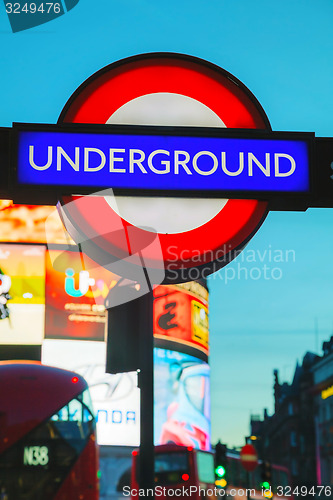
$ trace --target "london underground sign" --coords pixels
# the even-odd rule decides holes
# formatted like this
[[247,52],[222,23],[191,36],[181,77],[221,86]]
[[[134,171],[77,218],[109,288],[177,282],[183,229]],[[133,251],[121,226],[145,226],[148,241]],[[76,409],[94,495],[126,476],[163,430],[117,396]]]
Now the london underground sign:
[[[17,200],[54,203],[64,195],[92,193],[99,189],[112,188],[117,196],[113,205],[106,196],[68,197],[63,199],[63,209],[72,226],[79,232],[96,235],[100,258],[104,263],[110,253],[117,259],[128,252],[128,239],[119,237],[119,231],[112,231],[112,227],[119,227],[119,222],[142,242],[149,242],[154,234],[158,238],[161,251],[147,250],[147,264],[154,269],[163,268],[166,272],[165,282],[188,281],[215,271],[233,259],[255,233],[270,209],[305,209],[310,206],[332,206],[331,165],[332,155],[332,139],[318,139],[309,133],[272,132],[266,115],[257,100],[241,82],[217,66],[190,56],[164,53],[140,55],[114,63],[93,75],[76,90],[63,109],[56,126],[16,125],[1,136],[14,136],[12,155],[15,159],[14,174],[11,167],[12,186],[5,193]],[[64,207],[69,201],[74,210]]]
[[18,127],[18,148],[17,179],[20,184],[53,186],[63,190],[75,186],[93,190],[110,188],[132,194],[168,192],[174,194],[205,193],[210,196],[221,196],[221,192],[255,192],[308,193],[310,189],[310,134],[296,134],[270,133],[268,137],[263,134],[246,134],[228,135],[228,131],[216,129],[204,129],[200,130],[149,127],[141,128],[111,126],[79,132],[77,126],[74,130],[64,127],[64,132],[53,126],[35,128],[31,130]]
[[[81,85],[69,100],[60,116],[59,123],[111,124],[121,124],[154,126],[176,126],[201,127],[271,129],[268,120],[259,103],[243,84],[220,68],[199,59],[183,55],[167,54],[146,54],[123,60],[109,66],[94,75]],[[104,199],[90,201],[90,197],[80,204],[80,214],[91,228],[96,222],[96,206],[111,219],[120,213],[125,225],[155,228],[163,256],[163,261],[153,252],[147,256],[150,267],[165,269],[165,282],[189,281],[203,274],[208,274],[227,264],[252,236],[267,214],[267,202],[258,200],[214,199],[209,195],[202,199],[178,199],[169,194],[160,198],[124,198],[118,197],[118,212],[113,210]],[[122,246],[110,236],[105,243],[104,248]],[[126,248],[120,248],[120,252],[126,252]],[[80,221],[74,220],[77,227]]]

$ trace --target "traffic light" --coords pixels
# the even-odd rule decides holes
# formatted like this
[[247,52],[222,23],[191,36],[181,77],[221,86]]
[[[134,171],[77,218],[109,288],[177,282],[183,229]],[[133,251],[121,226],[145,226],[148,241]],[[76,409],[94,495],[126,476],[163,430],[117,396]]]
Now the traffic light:
[[221,465],[219,465],[215,468],[215,472],[218,477],[221,478],[225,475],[226,471],[225,467]]
[[227,485],[227,467],[228,463],[227,454],[227,447],[219,441],[215,447],[215,470],[216,482],[215,480],[216,485],[224,487]]
[[268,489],[272,486],[272,468],[270,463],[266,461],[262,461],[261,466],[260,464],[261,470],[261,480],[262,480],[260,484],[261,488]]

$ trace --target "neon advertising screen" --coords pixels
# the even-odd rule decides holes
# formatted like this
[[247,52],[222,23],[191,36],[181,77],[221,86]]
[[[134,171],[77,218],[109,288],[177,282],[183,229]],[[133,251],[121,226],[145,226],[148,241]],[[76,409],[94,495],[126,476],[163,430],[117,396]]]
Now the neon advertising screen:
[[0,209],[0,242],[25,243],[47,243],[45,224],[47,220],[48,241],[53,243],[64,244],[68,244],[71,240],[67,232],[65,233],[62,223],[54,206],[40,205],[23,205],[10,203],[4,208]]
[[110,290],[115,284],[119,278],[96,264],[84,255],[84,261],[82,255],[74,245],[72,250],[58,245],[46,252],[46,302],[45,319],[46,323],[45,338],[51,339],[64,338],[62,339],[93,340],[104,341],[106,319],[104,302]]
[[187,283],[187,289],[181,286],[159,286],[154,289],[154,339],[155,347],[178,351],[198,357],[204,361],[208,361],[209,347],[208,301],[208,293],[207,289],[198,283],[194,282]]
[[45,247],[40,245],[30,245],[4,244],[0,243],[0,340],[0,344],[20,344],[24,345],[31,344],[40,345],[44,336],[45,292]]
[[180,352],[155,348],[154,353],[154,408],[155,430],[155,444],[166,444],[171,442],[204,450],[210,450],[210,373],[208,364],[198,358]]

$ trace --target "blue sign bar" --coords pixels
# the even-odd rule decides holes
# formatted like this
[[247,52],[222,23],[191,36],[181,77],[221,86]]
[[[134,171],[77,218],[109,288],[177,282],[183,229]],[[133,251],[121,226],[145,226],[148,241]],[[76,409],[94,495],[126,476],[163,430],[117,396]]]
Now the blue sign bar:
[[309,144],[308,139],[286,134],[287,138],[275,137],[273,132],[265,138],[248,137],[244,138],[212,136],[208,137],[200,136],[128,133],[86,132],[47,130],[22,130],[18,129],[18,147],[17,180],[19,184],[50,186],[74,186],[100,189],[109,188],[144,190],[181,191],[186,195],[186,191],[211,192],[219,190],[257,192],[262,191],[307,193],[310,189],[310,173]]

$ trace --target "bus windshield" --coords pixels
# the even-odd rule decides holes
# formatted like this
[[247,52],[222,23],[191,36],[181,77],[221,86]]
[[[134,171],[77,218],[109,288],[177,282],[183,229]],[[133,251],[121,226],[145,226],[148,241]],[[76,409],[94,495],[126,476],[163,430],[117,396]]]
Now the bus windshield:
[[[176,451],[164,453],[155,453],[155,483],[159,485],[164,485],[177,484],[183,481],[183,474],[189,474],[189,469],[188,454],[186,450],[182,451]],[[138,466],[136,470],[138,475],[139,466]],[[139,459],[139,455],[137,458]]]
[[186,451],[181,452],[163,453],[159,453],[155,454],[155,482],[160,485],[165,484],[173,484],[178,483],[182,481],[182,474],[188,473],[189,469],[188,462],[188,455]]

